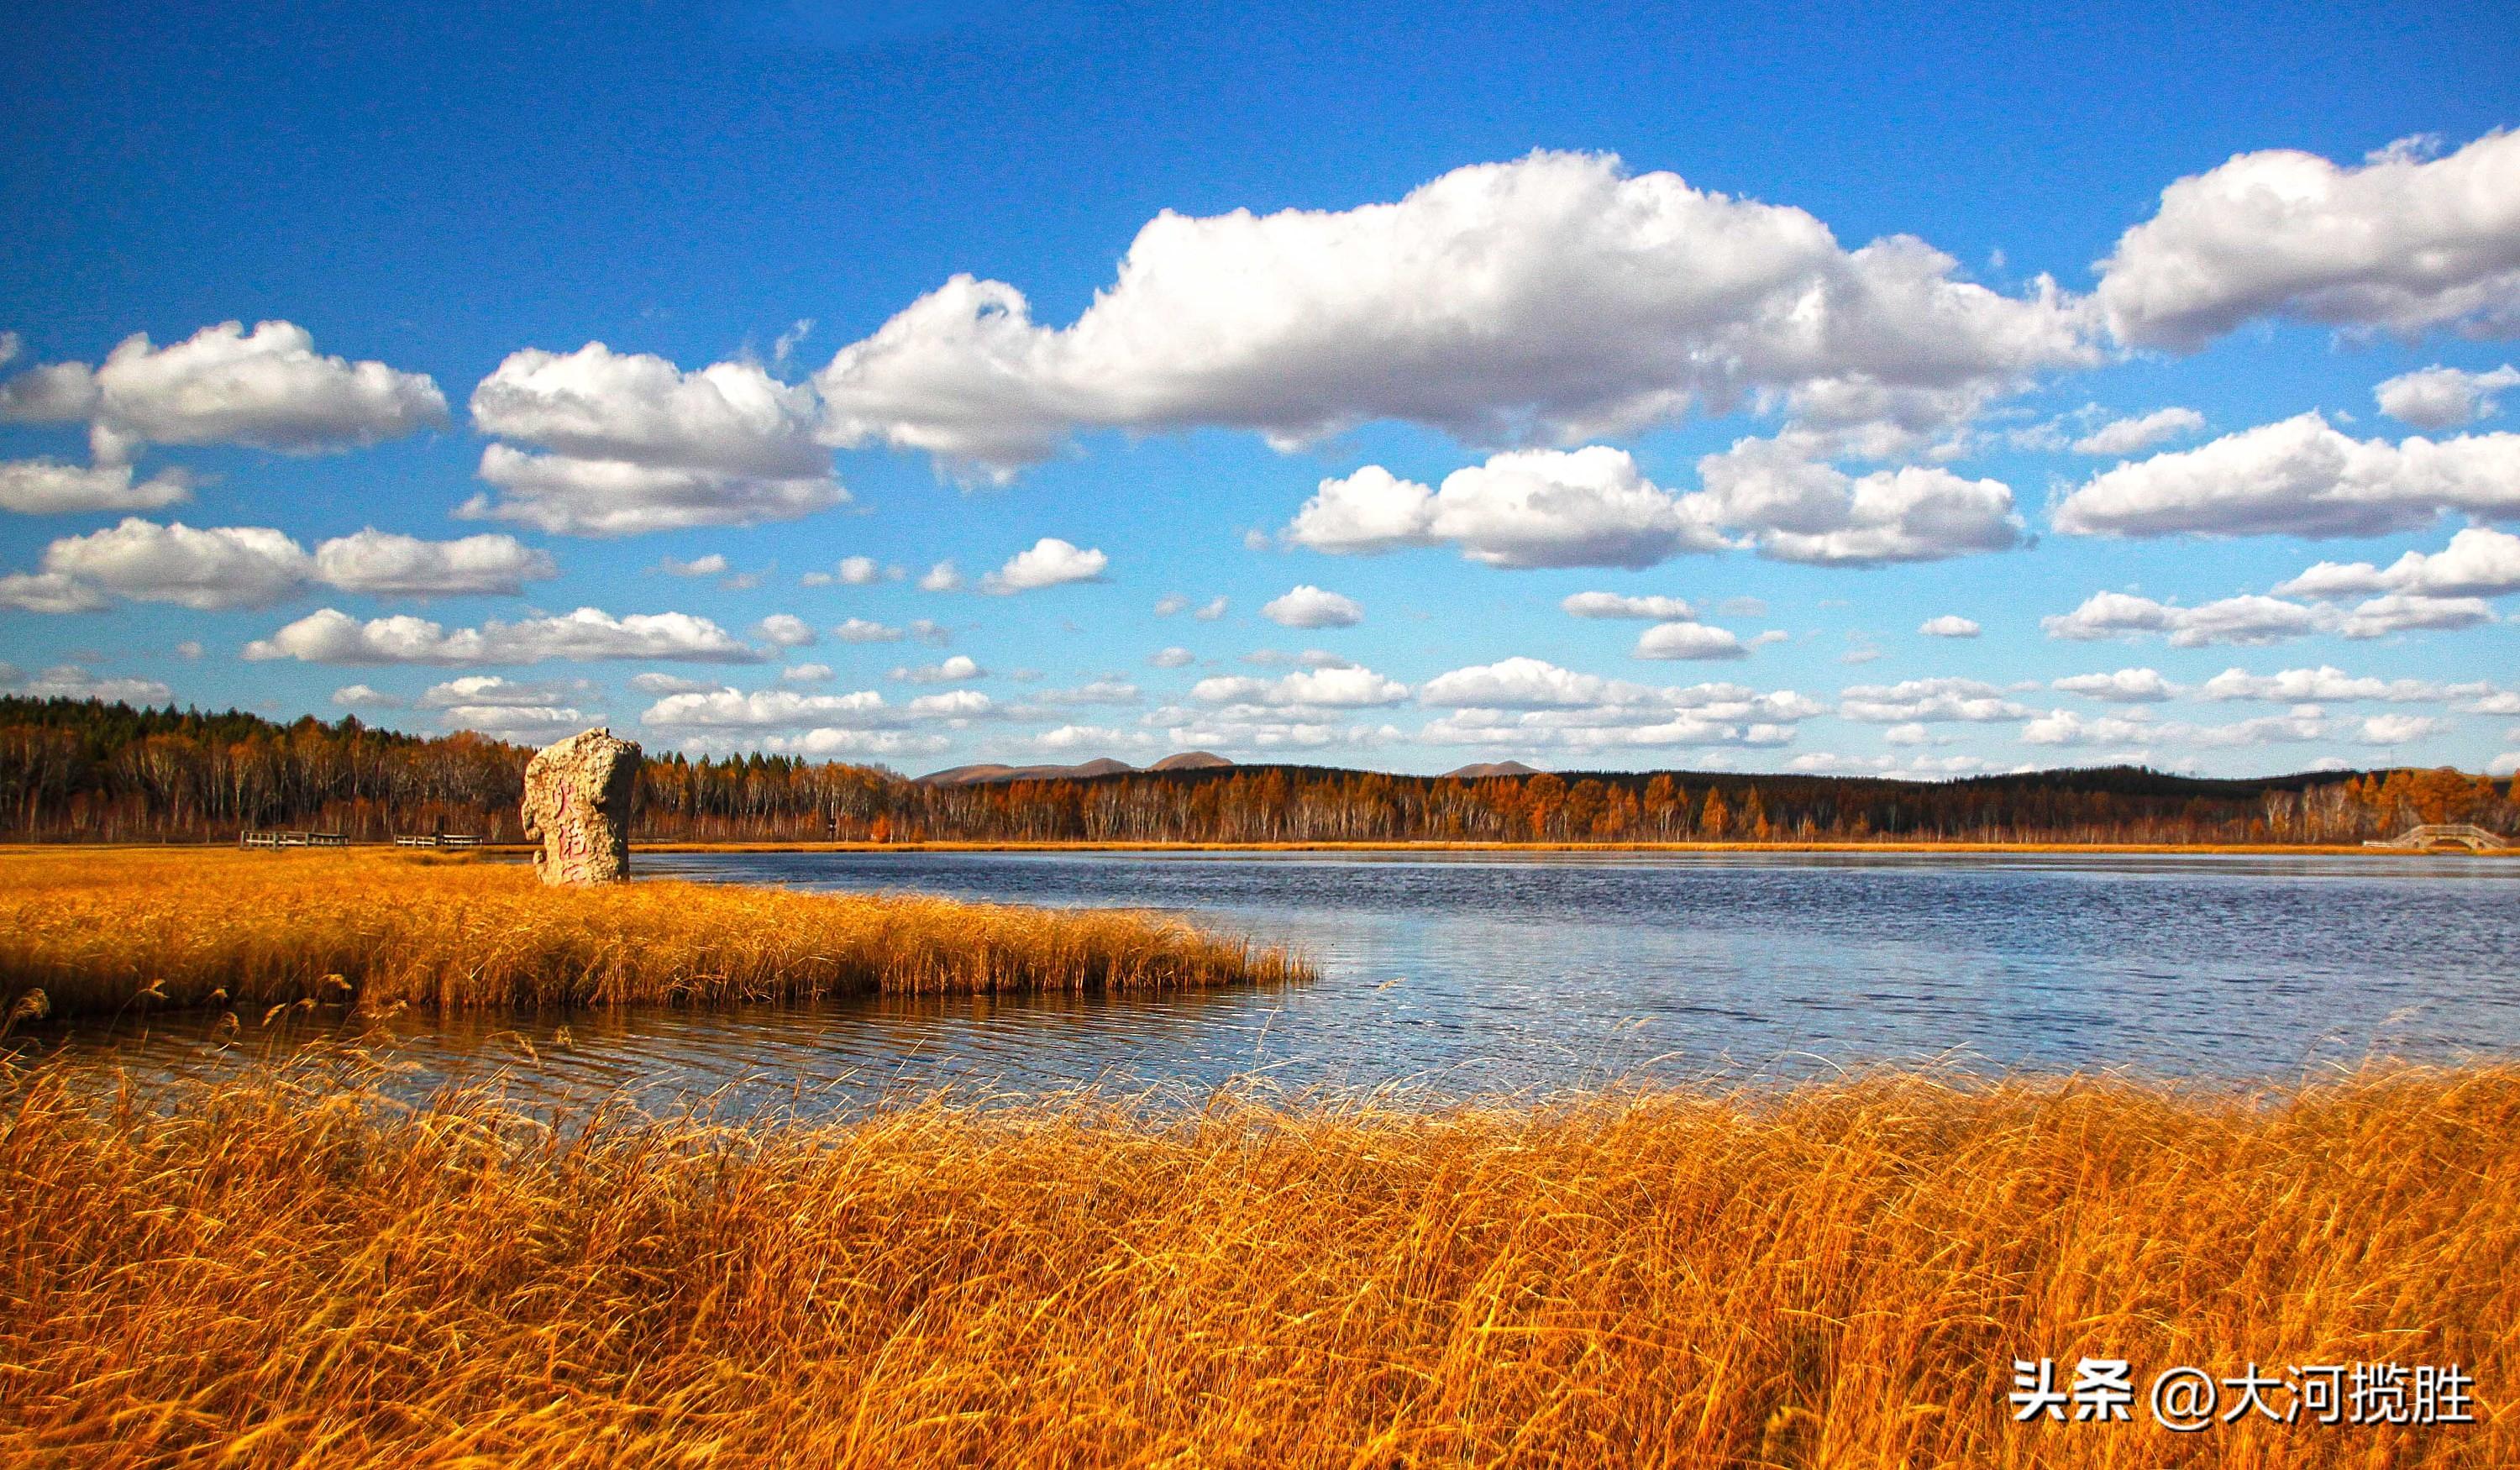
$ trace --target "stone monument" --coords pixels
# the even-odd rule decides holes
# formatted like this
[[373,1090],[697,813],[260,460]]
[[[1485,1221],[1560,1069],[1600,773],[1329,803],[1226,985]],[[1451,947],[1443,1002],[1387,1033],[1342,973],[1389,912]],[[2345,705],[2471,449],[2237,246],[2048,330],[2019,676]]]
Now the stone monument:
[[640,745],[611,736],[608,729],[598,727],[562,740],[536,753],[525,770],[522,811],[525,836],[542,844],[533,859],[544,883],[581,885],[625,881],[628,873],[628,836],[633,792],[643,757]]

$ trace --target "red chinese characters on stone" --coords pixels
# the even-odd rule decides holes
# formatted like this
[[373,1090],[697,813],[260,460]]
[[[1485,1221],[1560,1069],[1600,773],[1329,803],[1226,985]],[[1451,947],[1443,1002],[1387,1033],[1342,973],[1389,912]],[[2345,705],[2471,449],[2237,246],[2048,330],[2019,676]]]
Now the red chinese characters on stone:
[[525,834],[542,844],[534,859],[544,882],[552,884],[593,884],[626,880],[628,869],[628,836],[631,803],[642,756],[640,747],[598,728],[546,747],[531,760],[525,773],[523,810]]

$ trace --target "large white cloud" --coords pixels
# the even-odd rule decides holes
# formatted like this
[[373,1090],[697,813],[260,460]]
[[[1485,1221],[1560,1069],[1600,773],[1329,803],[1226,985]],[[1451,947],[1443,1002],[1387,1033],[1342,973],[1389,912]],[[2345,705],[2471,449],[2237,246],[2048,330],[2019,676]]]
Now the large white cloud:
[[1812,400],[1958,391],[2092,360],[2080,310],[2046,283],[2019,298],[1961,281],[1953,259],[1912,237],[1890,237],[1849,252],[1809,213],[1696,190],[1667,172],[1629,176],[1612,156],[1538,153],[1514,161],[1457,168],[1392,202],[1346,210],[1155,217],[1129,247],[1115,283],[1070,327],[1039,326],[1015,287],[960,275],[835,357],[818,377],[834,443],[883,443],[998,474],[1046,457],[1076,427],[1248,426],[1287,444],[1383,418],[1422,423],[1482,442],[1531,436],[1558,442],[1629,429],[1765,389]]
[[1450,473],[1439,490],[1396,477],[1376,465],[1349,476],[1325,480],[1284,531],[1287,541],[1332,554],[1381,552],[1405,546],[1458,544],[1465,558],[1500,567],[1649,566],[1682,552],[1718,550],[1725,544],[1715,528],[1692,514],[1681,498],[1648,482],[1626,451],[1596,445],[1572,451],[1533,450],[1507,452]]
[[1509,451],[1450,473],[1438,489],[1399,478],[1377,465],[1323,482],[1282,533],[1286,542],[1332,554],[1372,554],[1410,546],[1456,545],[1467,559],[1511,568],[1597,566],[1641,569],[1685,553],[1719,551],[1729,545],[1726,529],[1740,533],[1770,557],[1800,562],[1861,564],[1930,559],[2012,548],[2024,539],[2010,489],[1997,480],[1968,480],[1942,468],[1911,467],[1854,476],[1817,458],[1823,437],[1800,430],[1787,437],[1741,439],[1728,452],[1699,461],[1703,490],[1681,495],[1647,480],[1627,452],[1607,447]]
[[689,373],[652,354],[617,354],[600,341],[564,355],[531,348],[514,353],[474,389],[471,404],[474,424],[484,433],[543,450],[532,454],[506,442],[485,447],[479,473],[502,493],[476,497],[458,513],[518,521],[556,533],[612,537],[674,527],[748,524],[801,516],[848,501],[815,436],[821,411],[811,387],[780,383],[756,363],[722,362]]
[[179,522],[163,525],[129,516],[113,527],[82,536],[56,539],[44,552],[44,571],[74,578],[114,594],[138,600],[169,602],[201,610],[270,605],[301,588],[314,575],[315,561],[297,542],[276,529],[261,527],[194,528]]
[[82,467],[48,458],[0,463],[0,508],[19,513],[52,514],[158,509],[191,499],[190,479],[178,470],[162,470],[144,480],[136,480],[133,467],[126,463]]
[[1000,568],[981,577],[981,591],[1001,597],[1074,582],[1098,580],[1108,566],[1108,557],[1100,549],[1081,549],[1063,539],[1043,537],[1031,548],[1012,557]]
[[2391,378],[2374,386],[2374,396],[2381,413],[2418,428],[2438,431],[2459,428],[2498,412],[2498,392],[2520,383],[2520,370],[2507,365],[2489,372],[2467,372],[2439,365]]
[[2389,593],[2403,593],[2435,598],[2497,597],[2520,591],[2520,536],[2482,527],[2470,527],[2456,532],[2443,551],[2431,554],[2408,551],[2384,569],[2370,562],[2318,562],[2275,589],[2278,593],[2322,598]]
[[315,549],[313,579],[343,591],[382,596],[427,597],[466,595],[515,595],[528,582],[556,578],[559,570],[549,554],[529,548],[505,534],[482,534],[446,541],[429,541],[369,528],[348,536],[327,540]]
[[1929,560],[2017,548],[2026,538],[2009,487],[1994,479],[1968,479],[1937,467],[1906,467],[1855,476],[1813,457],[1804,435],[1770,439],[1744,438],[1723,453],[1701,458],[1698,468],[1705,489],[1687,498],[1690,511],[1712,522],[1748,532],[1764,556],[1794,562],[1858,565]]
[[264,527],[198,527],[127,517],[112,528],[52,542],[43,556],[44,575],[133,600],[167,602],[202,610],[270,605],[313,583],[382,597],[518,593],[524,582],[558,575],[550,557],[504,535],[484,535],[438,543],[371,529],[323,542],[311,557],[298,542],[276,529]]
[[2419,527],[2449,510],[2498,517],[2520,516],[2520,433],[2465,435],[2438,441],[2412,436],[2400,443],[2353,439],[2313,412],[2222,437],[2193,449],[2163,454],[2105,470],[2069,494],[2054,510],[2055,528],[2070,533],[2133,536],[2290,534],[2311,537],[2367,536]]
[[643,659],[749,664],[765,657],[706,618],[676,612],[616,616],[586,606],[569,614],[448,631],[439,624],[407,614],[364,621],[326,607],[247,646],[243,655],[249,660],[296,659],[303,662],[355,665],[406,663],[459,665],[529,664],[549,660]]
[[1309,629],[1355,626],[1364,620],[1362,605],[1351,598],[1304,583],[1263,605],[1261,615],[1283,627]]
[[0,420],[90,423],[93,454],[100,467],[125,463],[140,444],[242,444],[288,453],[308,453],[371,444],[449,422],[444,398],[431,379],[372,362],[317,354],[307,330],[286,321],[264,321],[248,334],[237,321],[204,328],[183,341],[158,348],[145,334],[127,337],[93,371],[78,363],[48,364],[0,386]]
[[2497,132],[2429,162],[2406,148],[2388,150],[2360,166],[2342,167],[2312,154],[2280,150],[2244,154],[2166,188],[2154,217],[2128,230],[2101,264],[2097,301],[2120,339],[2138,345],[2190,349],[2256,317],[2282,316],[2317,323],[2407,333],[2444,327],[2479,334],[2506,334],[2520,327],[2520,135]]

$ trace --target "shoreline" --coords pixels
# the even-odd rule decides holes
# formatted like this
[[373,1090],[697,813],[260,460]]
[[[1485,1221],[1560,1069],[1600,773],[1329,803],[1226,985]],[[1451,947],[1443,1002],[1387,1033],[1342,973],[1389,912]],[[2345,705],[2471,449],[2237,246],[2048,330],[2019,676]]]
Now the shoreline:
[[[2432,857],[2494,860],[2520,859],[2520,842],[2498,851],[2476,852],[2461,848],[2418,850],[2337,844],[2074,843],[2024,841],[1689,841],[1650,842],[1302,841],[1229,843],[1149,840],[1056,841],[951,839],[883,842],[786,839],[633,840],[632,856],[727,853],[972,854],[1213,853],[1218,854],[1635,854],[1684,856],[1796,854],[2198,856]],[[41,842],[0,841],[0,854],[109,852],[208,853],[238,850],[232,842]],[[359,842],[337,848],[281,849],[277,852],[345,852],[426,854],[438,861],[460,861],[468,854],[511,860],[529,856],[534,843],[489,843],[464,849],[407,849],[381,842]]]

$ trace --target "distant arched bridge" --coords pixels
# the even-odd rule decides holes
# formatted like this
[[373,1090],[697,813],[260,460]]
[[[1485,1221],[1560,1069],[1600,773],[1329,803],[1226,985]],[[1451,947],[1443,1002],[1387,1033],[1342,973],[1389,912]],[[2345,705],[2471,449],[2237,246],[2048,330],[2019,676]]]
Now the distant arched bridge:
[[2498,851],[2510,845],[2504,838],[2485,828],[2472,824],[2430,824],[2414,826],[2394,839],[2366,839],[2365,847],[2413,851],[2436,851],[2454,846],[2463,847],[2472,852]]

